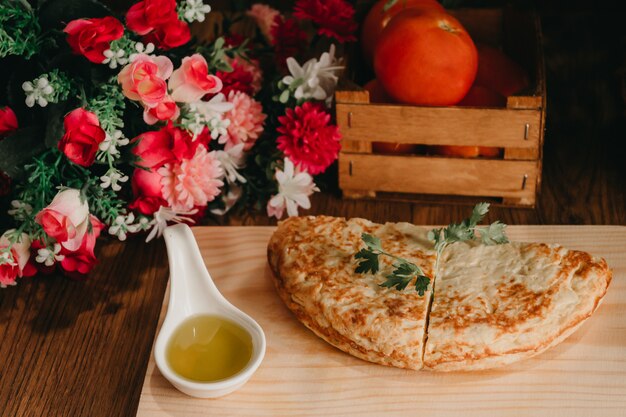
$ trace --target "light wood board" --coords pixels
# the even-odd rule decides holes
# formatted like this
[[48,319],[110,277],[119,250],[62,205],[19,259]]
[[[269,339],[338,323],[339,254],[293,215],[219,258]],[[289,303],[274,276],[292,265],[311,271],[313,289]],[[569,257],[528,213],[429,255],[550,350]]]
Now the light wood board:
[[193,228],[205,261],[220,291],[234,304],[256,319],[263,328],[267,339],[267,351],[264,361],[248,383],[236,392],[218,399],[197,399],[186,396],[175,389],[162,377],[151,358],[145,379],[137,415],[141,417],[182,416],[376,416],[569,416],[626,416],[626,227],[612,226],[510,226],[507,232],[513,240],[552,242],[574,249],[584,250],[605,258],[614,272],[614,279],[600,308],[578,331],[556,347],[536,357],[497,370],[465,373],[436,373],[402,370],[368,363],[345,354],[318,338],[295,319],[275,293],[266,259],[266,244],[274,228],[268,227],[209,227]]

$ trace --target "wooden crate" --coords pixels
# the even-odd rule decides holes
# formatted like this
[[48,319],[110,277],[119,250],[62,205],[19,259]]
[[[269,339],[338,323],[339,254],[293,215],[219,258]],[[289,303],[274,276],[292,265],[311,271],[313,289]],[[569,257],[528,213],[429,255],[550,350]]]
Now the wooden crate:
[[[533,12],[508,9],[463,9],[450,12],[462,22],[475,41],[502,47],[504,52],[525,68],[531,80],[529,88],[508,98],[504,108],[456,107],[430,107],[394,104],[372,104],[369,100],[369,93],[349,79],[342,79],[335,95],[336,118],[342,134],[342,149],[339,156],[339,184],[345,198],[378,198],[407,201],[438,200],[474,200],[478,197],[507,205],[534,206],[540,189],[546,101],[544,69],[539,19]],[[461,158],[427,155],[385,155],[373,153],[372,142],[385,142],[427,145],[457,145],[503,147],[502,158]]]

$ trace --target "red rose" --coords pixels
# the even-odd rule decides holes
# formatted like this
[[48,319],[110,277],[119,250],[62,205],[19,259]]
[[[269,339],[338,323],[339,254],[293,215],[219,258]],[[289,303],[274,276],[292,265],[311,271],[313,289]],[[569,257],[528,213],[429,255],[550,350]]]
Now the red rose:
[[17,119],[15,114],[11,108],[7,106],[0,108],[0,139],[14,131],[18,128],[18,124]]
[[137,145],[133,147],[132,152],[141,159],[135,163],[141,167],[155,170],[161,167],[166,163],[171,162],[177,162],[183,159],[191,159],[195,153],[197,148],[202,145],[206,147],[210,138],[206,129],[194,140],[187,131],[174,127],[171,123],[157,131],[146,132],[131,141]]
[[75,277],[87,274],[93,269],[97,261],[94,252],[96,241],[105,225],[92,215],[90,215],[91,228],[91,232],[85,233],[80,246],[76,251],[70,251],[64,248],[60,251],[64,258],[60,262],[60,266],[68,276]]
[[137,168],[133,174],[131,184],[136,199],[128,206],[132,209],[138,210],[141,214],[150,215],[157,211],[162,206],[167,206],[167,202],[163,199],[161,181],[162,176],[154,170],[147,171],[143,169]]
[[96,115],[81,108],[78,108],[66,115],[64,121],[65,133],[58,145],[59,149],[65,154],[70,161],[82,166],[87,167],[93,164],[99,144],[104,141],[106,135],[102,128]]
[[126,15],[126,22],[129,29],[140,35],[145,35],[159,27],[178,19],[176,8],[176,0],[143,0],[133,5],[128,11]]
[[191,37],[189,26],[185,22],[181,21],[176,18],[176,19],[169,21],[163,25],[156,27],[155,30],[144,36],[143,39],[145,43],[151,42],[159,48],[166,50],[174,48],[185,44],[190,41]]
[[83,55],[90,61],[94,63],[101,63],[105,58],[104,51],[110,48],[110,43],[115,40],[119,39],[123,36],[124,30],[122,23],[118,20],[109,16],[104,18],[82,19],[77,19],[68,23],[64,30],[68,35],[67,40],[74,53]]

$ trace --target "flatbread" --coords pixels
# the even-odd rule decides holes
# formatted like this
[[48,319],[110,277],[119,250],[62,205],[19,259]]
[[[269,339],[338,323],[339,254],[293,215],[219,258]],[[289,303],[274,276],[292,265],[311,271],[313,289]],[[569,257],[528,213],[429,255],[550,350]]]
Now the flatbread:
[[573,332],[598,306],[611,280],[611,273],[605,261],[596,259],[584,252],[567,250],[557,245],[522,243],[487,246],[472,242],[449,245],[440,261],[440,273],[438,279],[422,297],[410,286],[403,291],[381,287],[386,275],[393,269],[389,257],[380,257],[381,269],[378,274],[356,274],[354,254],[363,247],[361,234],[365,232],[380,237],[385,250],[418,264],[428,276],[433,276],[435,253],[431,242],[427,240],[427,230],[407,223],[376,224],[363,219],[345,219],[325,216],[292,217],[280,223],[268,244],[268,256],[278,294],[296,317],[317,335],[335,347],[367,361],[402,368],[444,371],[487,369],[535,355],[556,344]]
[[353,256],[362,246],[361,233],[366,232],[382,238],[384,249],[420,265],[426,274],[431,274],[434,266],[435,255],[427,239],[425,230],[407,223],[379,225],[363,219],[346,219],[321,216],[317,217],[294,217],[281,222],[271,239],[268,248],[269,263],[274,273],[276,288],[283,301],[299,320],[320,337],[332,345],[359,358],[372,362],[404,368],[421,369],[428,306],[430,302],[430,290],[422,298],[414,291],[401,292],[381,287],[385,275],[392,271],[391,261],[380,257],[381,274],[354,274],[357,263]]

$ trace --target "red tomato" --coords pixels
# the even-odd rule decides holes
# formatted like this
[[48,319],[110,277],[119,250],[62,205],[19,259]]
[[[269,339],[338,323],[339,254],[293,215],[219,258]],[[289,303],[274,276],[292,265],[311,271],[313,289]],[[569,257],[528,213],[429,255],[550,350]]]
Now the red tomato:
[[411,144],[404,144],[385,142],[372,142],[372,149],[374,153],[385,154],[392,154],[396,155],[417,153],[416,152],[419,146]]
[[395,15],[404,10],[410,8],[430,8],[443,12],[446,10],[435,0],[399,0],[391,7],[384,12],[384,7],[388,0],[379,0],[369,11],[362,25],[360,39],[363,56],[369,65],[373,65],[374,48],[377,41],[384,28]]
[[464,98],[474,81],[478,62],[476,49],[471,38],[463,26],[451,15],[441,12],[417,9],[408,9],[394,16],[381,35],[375,48],[374,67],[377,78],[391,97],[395,100],[408,104],[441,106],[454,105]]
[[470,158],[479,156],[479,147],[473,146],[462,146],[440,145],[434,145],[429,147],[430,151],[436,155],[440,155],[458,157]]
[[517,93],[529,85],[529,79],[525,70],[500,50],[490,46],[479,44],[477,45],[478,57],[478,68],[476,76],[475,84],[489,88],[497,92],[506,97]]
[[506,107],[506,98],[500,94],[486,87],[475,85],[473,85],[467,94],[458,104],[460,106],[489,107]]
[[364,88],[369,92],[370,102],[373,103],[389,103],[394,102],[385,91],[382,86],[377,79],[373,79],[364,85]]

